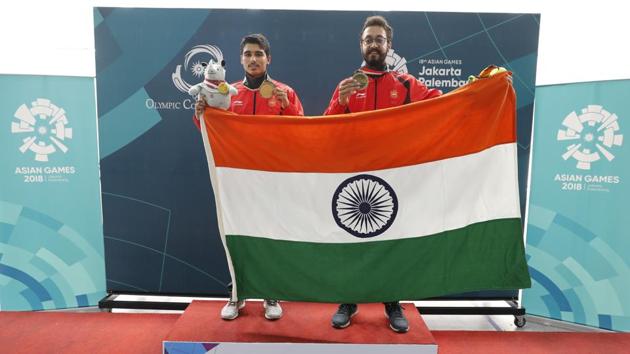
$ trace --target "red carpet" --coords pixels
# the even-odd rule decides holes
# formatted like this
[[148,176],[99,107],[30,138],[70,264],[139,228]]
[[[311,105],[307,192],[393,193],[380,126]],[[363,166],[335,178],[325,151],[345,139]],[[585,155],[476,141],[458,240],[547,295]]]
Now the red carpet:
[[522,353],[533,354],[543,353],[548,354],[562,354],[566,353],[573,354],[600,354],[630,353],[630,333],[591,333],[557,332],[499,332],[477,331],[433,331],[432,333],[438,344],[439,354],[460,354]]
[[97,353],[119,354],[128,353],[162,353],[162,341],[180,315],[162,314],[123,314],[101,313],[37,312],[0,312],[0,353],[74,354]]
[[[196,314],[191,312],[195,317],[166,314],[134,314],[43,312],[0,312],[0,353],[72,354],[77,353],[161,353],[162,341],[168,336],[187,336],[187,333],[177,333],[175,325],[179,319],[188,321],[195,320],[201,321],[199,326],[189,329],[203,333],[202,322],[213,321],[248,332],[252,335],[270,335],[269,329],[280,324],[293,312],[297,319],[302,312],[290,303],[283,303],[288,316],[274,323],[262,319],[262,305],[252,302],[247,305],[243,318],[227,323],[218,319],[218,311],[205,308],[206,312]],[[579,333],[527,332],[434,331],[432,335],[439,347],[439,354],[465,353],[469,354],[484,353],[568,353],[572,354],[593,353],[630,353],[630,333]],[[402,341],[408,335],[397,335],[389,330],[382,332],[377,328],[386,329],[381,311],[374,312],[375,318],[371,319],[365,305],[361,305],[360,312],[352,326],[342,331],[329,330],[331,335],[346,336],[359,340],[366,339],[370,342],[382,342],[387,335]],[[314,333],[309,327],[321,329],[317,323],[330,319],[322,314],[322,318],[299,318],[304,328],[301,341],[311,341],[308,337]],[[362,326],[374,326],[380,335],[365,335],[352,331]],[[335,340],[339,337],[318,337],[319,341]],[[254,322],[240,321],[246,316],[255,317]],[[409,318],[411,313],[407,308],[406,312]],[[252,326],[255,321],[259,328]]]
[[238,318],[232,321],[220,320],[220,311],[225,302],[209,301],[193,301],[168,335],[167,340],[172,341],[252,342],[330,343],[430,344],[435,343],[431,334],[412,304],[404,305],[410,325],[410,331],[404,335],[393,332],[388,326],[388,321],[384,314],[383,304],[359,304],[359,312],[352,320],[351,326],[342,330],[332,328],[330,324],[331,318],[339,305],[331,304],[288,302],[282,304],[284,315],[279,321],[269,321],[264,318],[262,302],[249,301]]

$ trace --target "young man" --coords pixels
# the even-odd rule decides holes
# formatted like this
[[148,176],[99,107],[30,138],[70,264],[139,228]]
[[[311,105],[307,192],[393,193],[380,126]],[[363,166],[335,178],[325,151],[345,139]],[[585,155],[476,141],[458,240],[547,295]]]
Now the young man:
[[[232,97],[229,110],[237,114],[256,115],[281,115],[304,116],[303,107],[297,95],[293,89],[284,83],[271,79],[267,71],[268,66],[271,62],[270,45],[266,37],[261,34],[252,34],[244,37],[241,42],[240,47],[241,63],[245,72],[245,77],[242,81],[232,84],[238,89],[238,94]],[[245,301],[228,301],[221,311],[221,317],[226,320],[235,319],[239,314],[239,310],[245,306]],[[265,318],[272,320],[279,319],[282,315],[282,309],[277,300],[264,300]],[[195,117],[194,122],[199,128],[199,121],[197,117],[201,117],[206,106],[206,102],[202,99],[195,104]],[[267,92],[262,94],[260,90],[261,86],[267,80]],[[274,86],[268,86],[270,81]],[[269,96],[268,92],[273,92]]]
[[[238,89],[238,94],[232,97],[229,110],[237,114],[258,115],[281,115],[304,116],[302,105],[296,92],[289,86],[279,81],[273,79],[268,75],[267,68],[271,62],[270,45],[266,37],[261,34],[252,34],[244,37],[241,42],[240,49],[241,63],[245,72],[245,77],[242,81],[231,84]],[[264,98],[259,89],[265,81],[273,83],[273,95],[269,98]],[[206,101],[198,100],[195,106],[196,117],[202,115],[206,105]],[[194,121],[197,126],[198,121]]]
[[[347,78],[341,81],[335,91],[327,109],[324,115],[342,114],[374,110],[402,105],[435,97],[441,95],[441,91],[434,89],[429,89],[411,75],[389,71],[385,61],[389,50],[392,45],[393,30],[382,16],[367,17],[360,34],[360,48],[366,65],[359,70],[366,75],[368,79],[367,87],[361,89],[361,83],[353,78]],[[397,332],[407,332],[409,327],[408,322],[398,301],[385,303],[385,311],[392,329]],[[344,328],[350,325],[350,318],[359,312],[356,304],[341,304],[332,319],[332,326],[336,328]]]

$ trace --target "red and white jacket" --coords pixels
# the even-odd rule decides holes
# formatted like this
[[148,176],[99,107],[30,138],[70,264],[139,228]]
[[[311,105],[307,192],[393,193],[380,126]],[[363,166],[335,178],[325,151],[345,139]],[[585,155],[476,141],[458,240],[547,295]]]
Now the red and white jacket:
[[398,106],[413,102],[419,101],[440,96],[442,92],[436,89],[430,89],[411,75],[392,71],[377,71],[364,67],[360,69],[368,76],[368,85],[366,89],[360,90],[351,95],[347,105],[341,105],[338,100],[339,96],[339,86],[336,88],[328,107],[323,115],[329,115],[362,112]]
[[[240,115],[279,115],[302,116],[304,115],[303,107],[296,92],[289,86],[279,81],[274,80],[267,76],[267,80],[272,82],[277,87],[286,91],[289,104],[286,108],[282,108],[281,101],[274,96],[268,99],[263,98],[260,94],[258,89],[252,89],[245,86],[246,79],[240,82],[233,83],[232,86],[236,87],[238,93],[231,97],[231,103],[228,110]],[[200,123],[196,116],[193,116],[193,122],[199,129]]]
[[238,94],[232,97],[229,110],[237,114],[252,115],[279,115],[304,116],[302,104],[294,90],[289,86],[283,83],[267,77],[267,80],[272,82],[277,88],[286,90],[289,103],[287,107],[283,109],[280,101],[275,96],[268,99],[263,98],[260,94],[258,89],[251,89],[245,86],[245,80],[232,84],[237,88]]

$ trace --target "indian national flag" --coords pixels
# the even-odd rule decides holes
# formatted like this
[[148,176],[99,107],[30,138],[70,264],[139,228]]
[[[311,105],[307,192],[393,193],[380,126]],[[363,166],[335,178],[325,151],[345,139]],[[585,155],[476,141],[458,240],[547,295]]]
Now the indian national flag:
[[263,298],[324,302],[374,302],[417,299],[476,290],[521,289],[531,285],[525,260],[518,193],[515,115],[515,95],[507,72],[478,81],[438,98],[384,110],[337,116],[303,118],[270,116],[238,116],[228,112],[211,109],[206,110],[202,131],[216,201],[219,225],[235,287],[233,296],[240,299]]

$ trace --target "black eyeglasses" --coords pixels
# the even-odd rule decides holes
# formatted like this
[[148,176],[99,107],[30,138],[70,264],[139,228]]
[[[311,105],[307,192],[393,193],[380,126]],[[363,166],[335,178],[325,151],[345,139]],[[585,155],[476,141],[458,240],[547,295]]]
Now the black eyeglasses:
[[376,38],[368,37],[361,40],[362,43],[367,46],[371,45],[375,43],[379,46],[382,46],[386,44],[387,43],[387,39],[386,38],[381,36],[377,36]]

